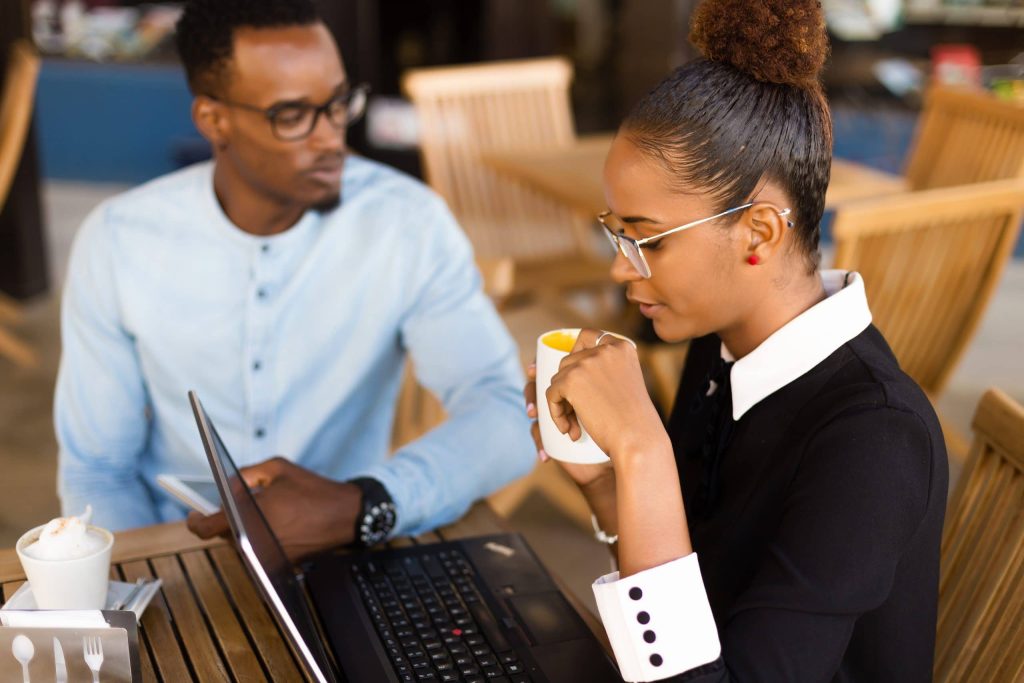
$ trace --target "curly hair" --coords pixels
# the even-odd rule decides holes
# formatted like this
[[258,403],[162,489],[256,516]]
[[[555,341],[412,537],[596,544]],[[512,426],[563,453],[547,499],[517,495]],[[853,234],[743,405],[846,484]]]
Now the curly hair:
[[312,0],[187,0],[182,14],[176,26],[176,45],[185,69],[190,89],[193,94],[216,94],[223,88],[227,64],[232,56],[234,31],[241,27],[263,28],[311,25],[320,20]]
[[630,111],[621,130],[641,151],[662,163],[683,187],[701,187],[724,209],[748,202],[765,179],[778,183],[792,199],[797,240],[813,272],[819,265],[819,229],[831,167],[832,145],[831,116],[819,78],[829,50],[821,4],[815,0],[704,0],[693,16],[690,39],[703,56],[677,69],[650,92]]

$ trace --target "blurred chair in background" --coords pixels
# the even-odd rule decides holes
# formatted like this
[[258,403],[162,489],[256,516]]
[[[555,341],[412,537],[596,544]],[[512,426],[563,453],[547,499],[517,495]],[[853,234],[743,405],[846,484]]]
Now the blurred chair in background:
[[[1024,180],[1003,180],[977,184],[907,193],[849,204],[838,211],[833,229],[836,245],[835,268],[862,273],[875,324],[882,331],[904,370],[934,399],[941,393],[964,350],[976,332],[1020,232],[1024,200]],[[944,425],[951,452],[963,452],[962,442]]]
[[[38,55],[27,40],[17,40],[11,46],[0,101],[0,208],[5,204],[21,158],[31,121],[40,62]],[[4,325],[17,323],[20,318],[20,309],[0,293],[0,356],[5,356],[19,366],[30,367],[37,363],[36,354],[31,348],[12,334]]]
[[1020,626],[1020,616],[1024,609],[1024,408],[998,389],[990,389],[981,399],[972,422],[975,435],[968,460],[948,508],[941,550],[941,576],[934,679],[939,683],[966,681],[1020,681],[1024,675],[1024,630]]
[[910,190],[932,189],[1001,179],[1024,178],[1024,108],[996,98],[986,91],[963,88],[936,87],[928,91],[908,160],[905,174]]
[[[1024,108],[997,98],[987,91],[963,87],[933,86],[926,94],[909,152],[906,159],[904,176],[891,176],[893,182],[900,182],[907,189],[912,191],[948,187],[980,182],[1024,177]],[[846,162],[847,169],[866,168],[861,164]]]
[[[510,258],[514,261],[516,285],[510,297],[537,300],[566,317],[566,324],[597,324],[610,304],[609,255],[597,250],[606,246],[594,228],[592,217],[582,217],[560,202],[492,168],[481,158],[489,152],[571,146],[576,138],[569,96],[573,70],[568,60],[558,57],[410,70],[404,75],[402,89],[414,104],[419,119],[422,161],[427,182],[446,200],[469,237],[479,258]],[[593,302],[593,310],[571,307],[566,294],[572,290],[602,292]]]

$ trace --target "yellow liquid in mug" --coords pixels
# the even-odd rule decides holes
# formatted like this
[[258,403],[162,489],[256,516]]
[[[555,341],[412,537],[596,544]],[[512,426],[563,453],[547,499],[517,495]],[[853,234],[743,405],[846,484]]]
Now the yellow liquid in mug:
[[545,345],[558,351],[567,353],[571,352],[576,342],[576,335],[558,331],[547,334],[541,340]]

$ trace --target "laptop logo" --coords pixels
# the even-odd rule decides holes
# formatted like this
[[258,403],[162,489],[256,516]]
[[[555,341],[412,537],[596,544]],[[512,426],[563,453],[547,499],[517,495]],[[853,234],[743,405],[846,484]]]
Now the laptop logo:
[[507,558],[514,556],[516,552],[515,550],[505,545],[493,541],[485,544],[483,548]]

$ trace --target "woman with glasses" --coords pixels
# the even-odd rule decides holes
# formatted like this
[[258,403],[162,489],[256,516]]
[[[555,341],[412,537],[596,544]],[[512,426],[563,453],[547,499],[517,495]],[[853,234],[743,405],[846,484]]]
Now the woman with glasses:
[[748,681],[930,681],[936,618],[939,546],[947,486],[947,466],[942,434],[926,396],[902,371],[872,320],[859,274],[819,270],[818,235],[831,161],[832,130],[829,110],[819,78],[828,50],[821,5],[811,0],[706,0],[695,13],[691,39],[704,55],[672,73],[640,102],[622,124],[606,160],[604,178],[609,210],[598,217],[617,251],[611,273],[665,342],[691,341],[671,419],[664,426],[645,388],[637,353],[631,344],[596,330],[584,330],[543,397],[531,382],[526,389],[528,415],[536,417],[536,400],[547,401],[558,429],[578,439],[581,424],[610,458],[608,465],[561,465],[576,480],[593,510],[597,537],[615,546],[620,571],[600,578],[593,586],[599,609],[625,680]]

